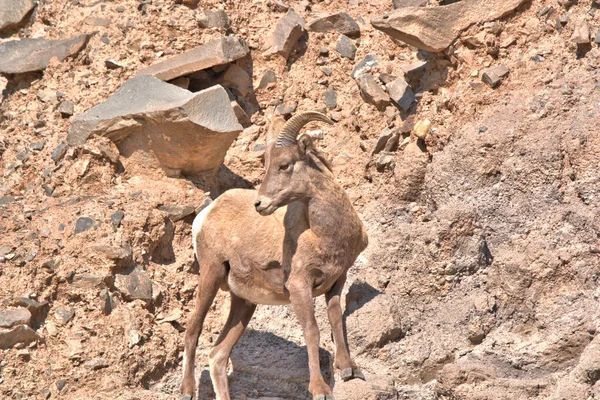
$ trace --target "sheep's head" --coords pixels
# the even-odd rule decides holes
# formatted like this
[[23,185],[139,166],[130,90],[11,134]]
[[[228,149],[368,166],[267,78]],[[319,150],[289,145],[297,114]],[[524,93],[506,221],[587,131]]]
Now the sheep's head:
[[295,201],[305,201],[311,197],[313,185],[311,181],[315,170],[329,173],[329,167],[313,146],[312,137],[305,134],[299,135],[301,129],[308,123],[312,121],[320,121],[333,124],[331,120],[321,113],[315,112],[307,112],[295,116],[283,124],[278,135],[268,146],[265,155],[266,173],[255,203],[256,210],[262,215],[270,215],[278,208]]

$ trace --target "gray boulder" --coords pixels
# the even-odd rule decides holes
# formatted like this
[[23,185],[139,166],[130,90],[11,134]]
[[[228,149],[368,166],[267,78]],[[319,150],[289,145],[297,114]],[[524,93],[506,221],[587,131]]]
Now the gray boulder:
[[68,135],[67,140],[70,145],[82,145],[92,135],[106,136],[115,143],[123,156],[128,157],[140,151],[145,155],[143,162],[153,167],[160,167],[190,173],[214,170],[222,163],[227,150],[242,129],[231,106],[229,98],[224,88],[218,85],[196,93],[190,92],[152,77],[142,75],[133,78],[123,84],[118,91],[104,102],[73,119]]
[[139,267],[137,267],[127,273],[122,273],[116,274],[114,284],[116,289],[122,294],[124,299],[128,301],[139,299],[147,303],[152,303],[152,282],[145,271]]
[[0,311],[0,328],[10,328],[16,325],[20,325],[25,324],[29,326],[32,314],[27,308],[21,307],[17,307],[19,308],[4,310]]
[[289,9],[288,13],[278,21],[276,28],[271,35],[269,47],[263,54],[266,57],[277,54],[287,59],[300,37],[304,34],[305,30],[304,26],[305,22],[302,18],[295,13],[293,9]]
[[444,6],[432,7],[414,7],[400,8],[384,14],[380,17],[371,21],[373,26],[394,38],[398,39],[418,48],[434,52],[439,52],[444,50],[454,42],[461,32],[473,24],[491,21],[501,18],[513,11],[527,0],[464,0],[459,2]]
[[224,10],[204,10],[199,13],[197,17],[198,23],[201,28],[208,28],[229,29],[229,20],[227,15]]
[[12,29],[18,26],[24,19],[34,8],[36,4],[33,0],[2,0],[0,3],[0,32]]
[[392,101],[400,107],[405,111],[408,111],[413,103],[416,99],[413,91],[406,81],[404,77],[400,77],[386,84],[387,90]]
[[360,94],[364,101],[373,105],[380,111],[384,111],[386,107],[390,104],[390,99],[389,95],[385,92],[372,75],[368,74],[363,74],[356,78],[356,81],[360,90]]
[[60,40],[51,40],[39,38],[32,39],[28,38],[10,41],[0,44],[0,73],[7,74],[17,74],[42,70],[46,68],[53,57],[57,57],[61,61],[70,56],[76,55],[79,51],[85,47],[89,39],[89,35],[85,34],[68,39]]
[[165,81],[167,81],[212,67],[229,63],[241,58],[249,54],[249,50],[246,43],[242,40],[233,36],[227,36],[218,38],[184,53],[175,56],[152,65],[140,71],[138,75],[149,75]]

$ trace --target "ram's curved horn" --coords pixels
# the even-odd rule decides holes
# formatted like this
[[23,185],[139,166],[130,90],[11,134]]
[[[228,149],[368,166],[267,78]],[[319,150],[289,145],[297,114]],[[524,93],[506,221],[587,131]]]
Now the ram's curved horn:
[[308,123],[312,121],[321,121],[329,124],[333,124],[333,121],[323,114],[314,111],[312,112],[306,112],[296,115],[287,121],[283,127],[275,143],[275,147],[286,147],[295,145],[297,142],[297,138],[302,128]]

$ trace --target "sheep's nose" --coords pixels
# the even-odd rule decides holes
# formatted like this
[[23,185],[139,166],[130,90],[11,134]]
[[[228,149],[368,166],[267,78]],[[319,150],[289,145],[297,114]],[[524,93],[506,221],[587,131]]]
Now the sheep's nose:
[[255,208],[258,208],[260,206],[261,202],[260,200],[256,200],[254,204]]

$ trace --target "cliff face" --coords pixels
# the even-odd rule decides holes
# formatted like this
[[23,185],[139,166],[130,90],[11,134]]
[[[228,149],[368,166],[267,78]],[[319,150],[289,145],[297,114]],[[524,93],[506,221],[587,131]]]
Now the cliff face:
[[[86,33],[91,37],[38,70],[0,75],[0,170],[0,397],[12,398],[135,399],[178,398],[184,330],[192,306],[198,270],[191,247],[191,223],[198,212],[227,188],[259,186],[263,175],[262,154],[271,117],[318,109],[328,114],[337,124],[312,132],[367,226],[370,244],[351,270],[343,297],[350,350],[368,380],[342,382],[333,367],[334,351],[323,299],[314,300],[321,332],[321,365],[337,399],[583,399],[600,397],[597,327],[600,256],[600,88],[597,3],[532,0],[494,22],[473,12],[460,18],[472,20],[443,53],[432,53],[407,46],[370,25],[393,7],[387,0],[338,2],[208,1],[197,6],[157,0],[108,2],[42,0],[18,27],[3,33],[2,43],[23,38],[70,39]],[[102,126],[112,137],[137,139],[116,145],[106,137],[93,137],[83,144],[67,145],[67,135],[73,119],[105,101],[125,83],[150,65],[185,53],[228,34],[243,40],[250,53],[233,55],[225,48],[186,57],[187,69],[169,69],[169,83],[197,93],[219,84],[225,88],[243,131],[236,137],[214,179],[162,165],[145,141],[145,130],[168,140],[170,134],[199,121],[216,133],[222,121],[198,107],[186,113],[176,104],[156,110],[157,93],[140,89],[144,107],[131,114],[119,109],[119,123]],[[290,308],[261,306],[230,358],[232,399],[308,399],[308,367],[302,332]],[[198,350],[197,373],[202,398],[213,398],[206,357],[228,315],[228,294],[220,292],[207,319]],[[201,150],[221,158],[222,144]],[[417,13],[422,17],[440,4],[431,1]],[[344,10],[348,15],[316,21]],[[401,8],[386,19],[411,12]],[[231,128],[226,135],[229,142],[238,130]]]

